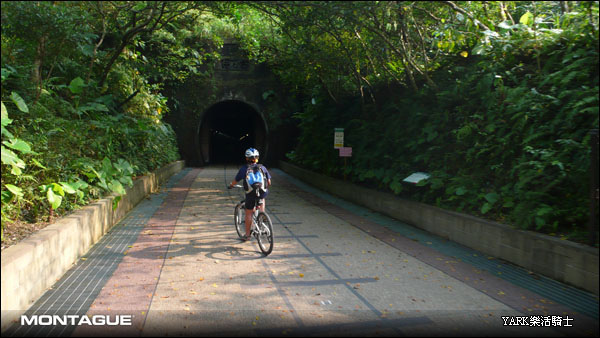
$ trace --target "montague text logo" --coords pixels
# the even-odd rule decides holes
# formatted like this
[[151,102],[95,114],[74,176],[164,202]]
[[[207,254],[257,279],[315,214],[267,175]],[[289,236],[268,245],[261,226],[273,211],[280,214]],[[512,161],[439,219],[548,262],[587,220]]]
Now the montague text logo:
[[80,326],[84,325],[93,326],[132,326],[132,315],[116,315],[112,316],[108,315],[94,315],[90,316],[86,315],[30,315],[32,316],[22,315],[21,318],[21,326],[46,326],[67,325]]

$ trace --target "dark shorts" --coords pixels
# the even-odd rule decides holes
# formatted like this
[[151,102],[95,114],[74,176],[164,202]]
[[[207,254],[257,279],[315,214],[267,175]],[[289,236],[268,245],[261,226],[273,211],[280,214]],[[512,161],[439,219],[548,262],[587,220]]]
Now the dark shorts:
[[[249,210],[254,208],[255,204],[255,201],[257,197],[255,192],[254,191],[245,195],[245,208]],[[263,200],[267,197],[268,193],[269,192],[262,192],[258,198],[261,200]]]

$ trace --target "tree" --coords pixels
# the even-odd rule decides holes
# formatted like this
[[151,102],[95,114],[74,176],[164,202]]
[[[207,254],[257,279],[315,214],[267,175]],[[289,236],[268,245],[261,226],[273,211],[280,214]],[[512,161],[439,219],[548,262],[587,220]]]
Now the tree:
[[110,20],[110,24],[116,29],[116,35],[118,35],[118,43],[111,56],[104,66],[100,76],[99,87],[103,87],[105,81],[112,67],[117,59],[138,34],[145,33],[150,33],[164,27],[179,16],[192,9],[201,9],[205,5],[201,2],[184,2],[159,1],[155,2],[107,2],[106,9],[106,13],[100,13],[108,16]]

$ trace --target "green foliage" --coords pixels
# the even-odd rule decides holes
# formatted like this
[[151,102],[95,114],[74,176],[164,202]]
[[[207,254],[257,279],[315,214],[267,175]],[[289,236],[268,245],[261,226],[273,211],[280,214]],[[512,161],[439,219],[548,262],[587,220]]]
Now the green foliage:
[[[287,156],[299,165],[446,208],[482,215],[529,229],[550,232],[584,225],[587,220],[587,169],[589,165],[589,129],[598,126],[598,2],[324,2],[2,2],[2,219],[36,221],[55,212],[61,215],[109,192],[121,193],[132,176],[144,173],[178,158],[174,132],[162,119],[168,112],[166,91],[188,83],[211,87],[211,77],[224,41],[238,40],[246,53],[256,63],[264,62],[290,90],[290,97],[280,98],[268,87],[260,92],[268,105],[278,100],[294,103],[294,119],[301,130],[297,147]],[[332,132],[335,127],[345,127],[346,146],[353,146],[353,157],[345,166],[333,148]],[[412,187],[401,181],[415,171],[429,172],[432,178]],[[266,115],[272,128],[292,113],[269,108]]]
[[[3,145],[2,149],[3,215],[9,219],[23,218],[30,221],[36,221],[51,209],[62,213],[82,205],[107,193],[124,194],[124,188],[132,185],[131,177],[148,172],[178,158],[174,132],[160,121],[144,117],[135,118],[124,114],[106,115],[102,110],[87,110],[85,115],[79,115],[74,106],[49,96],[43,96],[38,104],[32,106],[26,120],[27,126],[20,125],[18,132],[23,139],[14,136],[17,131],[5,129],[13,125],[3,102]],[[64,117],[55,110],[68,109],[71,118]],[[5,166],[13,169],[5,171]]]
[[117,29],[101,15],[117,9],[98,3],[38,2],[2,2],[2,9],[2,208],[2,230],[6,222],[37,222],[47,217],[63,215],[107,194],[116,194],[115,208],[126,188],[132,185],[132,177],[144,174],[179,158],[173,129],[162,121],[163,114],[167,112],[167,99],[160,94],[160,84],[151,84],[138,68],[139,64],[129,48],[109,69],[110,77],[107,85],[100,87],[98,83],[109,61],[107,58],[119,48],[109,42],[103,46],[102,41]]
[[[475,46],[468,55],[447,56],[431,76],[437,88],[427,86],[409,95],[401,88],[380,84],[373,95],[386,99],[361,106],[359,96],[345,96],[334,101],[324,88],[306,93],[317,97],[317,107],[307,103],[298,117],[301,134],[298,146],[289,157],[292,161],[314,170],[340,177],[345,175],[355,182],[396,193],[402,196],[450,209],[479,215],[527,229],[551,233],[585,229],[588,221],[590,155],[589,130],[598,126],[598,24],[587,20],[598,13],[597,5],[582,4],[578,11],[560,15],[551,5],[521,4],[512,12],[518,23],[499,22],[497,31],[482,32],[480,41],[463,42]],[[345,127],[346,146],[353,146],[353,156],[346,168],[332,148],[334,127]],[[438,29],[436,46],[445,52],[462,50],[440,40],[461,34],[456,26]],[[404,178],[417,171],[430,172],[431,178],[415,186],[401,182]],[[485,24],[494,27],[489,19]]]

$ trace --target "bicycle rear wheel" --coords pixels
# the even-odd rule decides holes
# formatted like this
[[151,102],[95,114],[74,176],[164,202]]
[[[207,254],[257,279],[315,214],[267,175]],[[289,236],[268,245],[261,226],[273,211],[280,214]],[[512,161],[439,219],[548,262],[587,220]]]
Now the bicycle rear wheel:
[[270,254],[273,249],[273,232],[272,223],[269,216],[265,212],[260,212],[257,218],[257,222],[258,232],[256,233],[256,237],[261,251],[265,256]]
[[235,227],[239,237],[242,238],[245,234],[245,209],[241,203],[236,205],[234,212],[234,221]]

